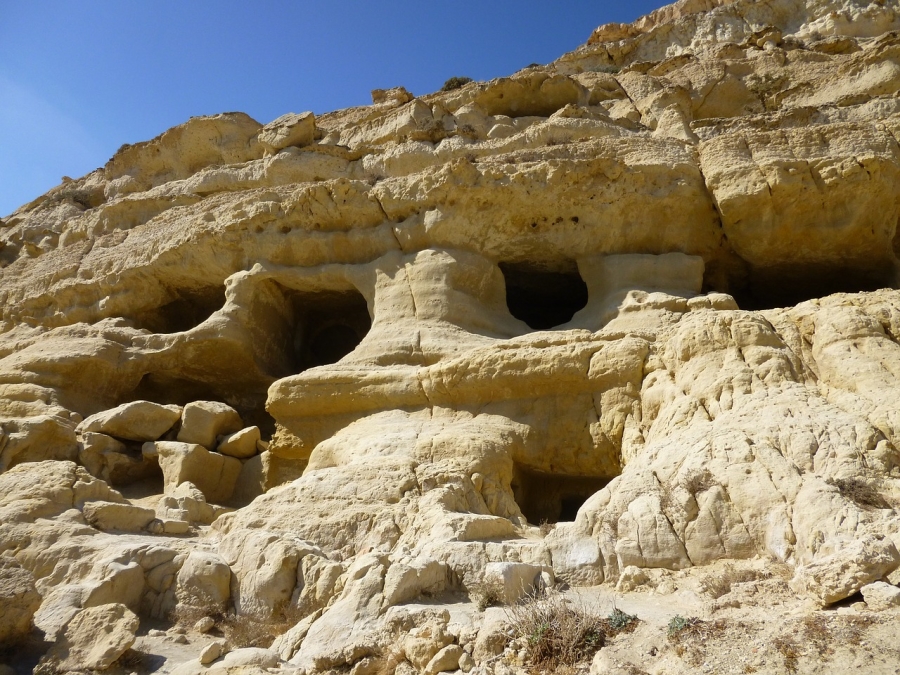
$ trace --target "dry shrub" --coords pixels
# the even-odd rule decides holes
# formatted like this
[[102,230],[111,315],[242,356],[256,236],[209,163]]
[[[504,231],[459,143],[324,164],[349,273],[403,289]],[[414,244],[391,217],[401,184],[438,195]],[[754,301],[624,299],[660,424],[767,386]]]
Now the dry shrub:
[[704,469],[693,469],[688,471],[676,480],[660,484],[660,505],[664,512],[676,513],[684,511],[684,507],[676,495],[674,490],[678,487],[682,488],[695,498],[701,493],[718,484],[714,477],[708,470]]
[[718,484],[709,470],[705,469],[697,469],[689,471],[680,479],[679,483],[689,492],[693,495],[703,492]]
[[800,655],[800,651],[795,641],[790,637],[778,637],[772,643],[773,647],[780,653],[783,659],[785,669],[787,673],[796,673]]
[[878,492],[876,488],[862,479],[853,477],[854,478],[830,478],[826,480],[827,483],[838,488],[841,495],[860,506],[872,508],[885,509],[891,508],[882,495]]
[[224,637],[229,649],[252,647],[269,648],[276,638],[284,633],[305,617],[296,608],[288,607],[271,619],[263,620],[244,615],[239,615],[233,611],[225,612],[211,601],[199,606],[184,604],[179,604],[170,614],[170,621],[189,630],[202,618],[209,617],[215,621],[214,629],[219,631]]
[[460,88],[473,81],[472,78],[466,77],[452,77],[446,80],[441,89],[442,92],[452,91]]
[[539,530],[542,537],[546,537],[548,535],[555,529],[556,525],[555,523],[552,523],[547,520],[542,520],[539,525]]
[[471,585],[469,593],[471,599],[480,611],[483,611],[489,607],[503,605],[505,600],[505,593],[504,589],[500,583],[496,581],[487,581]]
[[705,648],[711,640],[722,635],[728,628],[727,622],[722,619],[714,621],[704,621],[695,617],[686,618],[676,614],[669,622],[667,631],[668,639],[673,646],[677,655],[683,658],[693,665],[699,665],[705,658]]
[[514,639],[524,643],[528,664],[541,672],[553,672],[562,667],[573,667],[579,663],[590,660],[605,643],[607,623],[600,617],[581,608],[573,606],[556,592],[543,598],[530,597],[525,602],[510,609],[510,623]]

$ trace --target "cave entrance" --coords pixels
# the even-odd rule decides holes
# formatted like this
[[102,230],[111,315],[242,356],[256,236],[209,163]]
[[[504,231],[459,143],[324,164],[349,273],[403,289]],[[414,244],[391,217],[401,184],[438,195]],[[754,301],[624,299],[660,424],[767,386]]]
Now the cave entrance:
[[164,305],[141,313],[134,318],[134,323],[137,328],[144,329],[156,334],[170,334],[191,330],[205,321],[214,313],[223,307],[226,301],[224,284],[197,289],[181,289],[173,292],[174,298]]
[[294,372],[299,372],[314,367],[336,363],[354,350],[370,330],[372,322],[365,299],[359,291],[300,292],[286,289],[285,295],[293,309],[294,327],[290,348]]
[[740,308],[754,311],[792,306],[808,300],[820,298],[836,293],[852,293],[867,292],[896,286],[896,275],[893,265],[885,264],[866,267],[831,265],[801,265],[751,270],[746,283],[732,292]]
[[511,486],[516,501],[527,520],[533,524],[565,522],[573,521],[579,509],[588,498],[607,485],[611,478],[603,477],[552,474],[535,471],[516,465]]
[[506,285],[506,298],[507,306],[511,314],[525,323],[532,329],[541,330],[549,329],[566,323],[572,319],[575,313],[586,306],[588,299],[588,289],[580,275],[574,261],[570,261],[558,269],[548,269],[537,264],[523,263],[499,263]]

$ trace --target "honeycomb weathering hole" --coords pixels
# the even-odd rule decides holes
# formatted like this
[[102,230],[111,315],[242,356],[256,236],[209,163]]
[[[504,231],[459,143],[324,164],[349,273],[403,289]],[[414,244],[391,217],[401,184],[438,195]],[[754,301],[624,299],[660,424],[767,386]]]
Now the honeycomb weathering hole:
[[370,330],[371,321],[366,300],[359,291],[331,291],[311,293],[293,291],[286,294],[293,308],[294,324],[291,346],[291,359],[296,373],[312,367],[336,363],[354,350]]
[[571,320],[575,313],[586,306],[588,299],[588,289],[581,277],[574,262],[570,262],[561,269],[546,269],[534,264],[522,263],[499,263],[506,283],[506,300],[508,309],[513,316],[527,324],[532,329],[543,330],[564,324]]
[[527,520],[532,524],[566,522],[574,521],[579,509],[588,498],[607,485],[611,478],[603,477],[552,474],[533,471],[516,465],[511,486],[516,501]]
[[182,332],[193,329],[203,323],[214,313],[223,307],[226,301],[224,284],[216,286],[198,289],[176,291],[174,299],[162,306],[143,312],[133,320],[136,326],[157,334],[168,334]]

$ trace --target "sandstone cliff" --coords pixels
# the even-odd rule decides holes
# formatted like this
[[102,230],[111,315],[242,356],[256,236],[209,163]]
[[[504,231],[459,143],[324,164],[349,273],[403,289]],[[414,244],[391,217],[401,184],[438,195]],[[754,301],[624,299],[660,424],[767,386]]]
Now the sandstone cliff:
[[[373,93],[374,105],[321,115],[289,114],[265,126],[238,112],[192,119],[148,142],[122,147],[104,168],[54,189],[0,221],[0,561],[0,579],[17,579],[17,613],[0,619],[0,640],[14,641],[35,625],[57,644],[75,645],[101,605],[123,633],[134,632],[131,609],[145,619],[222,616],[282,632],[269,651],[224,654],[237,639],[179,670],[276,667],[366,674],[521,669],[523,656],[497,639],[489,616],[467,602],[490,585],[512,603],[531,585],[657,590],[661,598],[728,563],[756,569],[755,583],[814,612],[863,592],[869,611],[893,616],[900,561],[900,281],[900,4],[851,0],[682,0],[628,25],[601,25],[584,45],[554,63],[416,98],[401,88]],[[132,644],[121,639],[106,657],[45,656],[45,668],[106,668]],[[689,672],[693,666],[670,653],[640,665],[649,672]],[[594,662],[595,673],[613,669],[606,650]]]

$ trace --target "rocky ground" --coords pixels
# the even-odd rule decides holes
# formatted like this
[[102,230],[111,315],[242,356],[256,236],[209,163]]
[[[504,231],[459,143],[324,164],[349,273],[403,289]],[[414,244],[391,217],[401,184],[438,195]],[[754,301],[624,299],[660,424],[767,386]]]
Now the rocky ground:
[[64,183],[0,221],[0,645],[16,672],[287,672],[386,675],[554,670],[602,673],[759,672],[895,672],[900,570],[900,257],[900,5],[856,0],[682,0],[629,25],[602,25],[586,44],[556,61],[488,82],[451,81],[443,91],[416,97],[401,87],[373,93],[373,105],[321,115],[291,113],[264,126],[238,112],[192,119],[145,143],[122,147],[103,169]]

